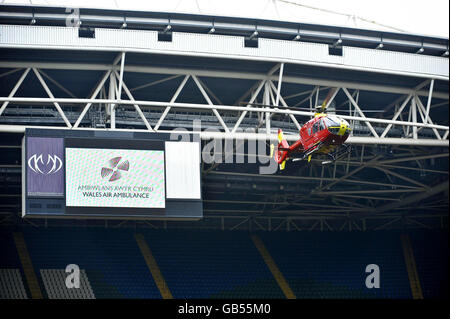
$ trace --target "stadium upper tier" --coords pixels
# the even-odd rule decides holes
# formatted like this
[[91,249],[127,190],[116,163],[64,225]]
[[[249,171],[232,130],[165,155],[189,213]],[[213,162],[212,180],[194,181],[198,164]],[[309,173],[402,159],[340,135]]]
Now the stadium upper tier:
[[80,27],[138,30],[150,30],[157,31],[202,34],[209,34],[282,40],[287,40],[334,45],[335,46],[342,45],[347,47],[374,48],[397,52],[418,53],[422,55],[441,56],[448,56],[449,42],[446,38],[400,33],[385,31],[370,30],[322,24],[298,23],[282,21],[182,13],[166,12],[148,12],[110,9],[79,8],[75,12],[72,8],[32,5],[0,5],[0,24],[32,25],[45,26],[73,26],[80,22]]
[[[18,233],[6,228],[0,229],[0,284],[0,298],[32,298],[25,275],[32,269],[36,275],[36,283],[44,298],[54,299],[69,298],[161,298],[157,280],[150,271],[136,241],[134,231],[129,229],[75,228],[24,228]],[[347,298],[394,298],[409,299],[413,298],[402,246],[401,232],[395,231],[375,232],[257,232],[258,236],[287,282],[296,298],[334,299]],[[234,231],[140,230],[143,239],[147,244],[160,271],[160,275],[172,297],[177,299],[194,298],[285,298],[281,288],[247,232]],[[448,297],[448,254],[447,231],[416,231],[407,231],[411,241],[421,288],[425,299]],[[68,264],[77,264],[80,269],[80,289],[69,289],[64,286],[66,275],[65,269]],[[368,275],[365,271],[367,264],[377,263],[381,272],[379,289],[368,289],[364,283]],[[19,257],[20,249],[14,241],[21,234],[33,267],[24,270]]]

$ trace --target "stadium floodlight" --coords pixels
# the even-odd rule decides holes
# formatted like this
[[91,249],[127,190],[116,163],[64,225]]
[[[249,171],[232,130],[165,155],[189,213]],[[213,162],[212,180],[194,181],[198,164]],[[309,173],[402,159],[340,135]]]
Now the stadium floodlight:
[[333,45],[333,47],[335,47],[341,44],[343,43],[341,42],[343,42],[341,38],[339,38]]
[[166,32],[170,31],[172,27],[171,27],[170,23],[169,26],[168,24],[164,30],[164,32]]
[[215,32],[215,28],[213,26],[208,32],[208,34],[211,34]]
[[251,39],[258,36],[258,34],[259,34],[257,30],[256,29],[250,37],[250,39]]
[[301,37],[300,34],[297,34],[293,40],[296,41],[300,40]]
[[34,18],[33,17],[30,23],[32,25],[34,25],[36,23],[36,19]]
[[127,27],[127,23],[125,22],[124,21],[121,27],[123,29]]
[[377,47],[375,48],[378,49],[382,49],[384,47],[383,43],[379,43]]
[[447,57],[448,55],[449,57],[449,50],[446,50],[443,54],[443,56]]
[[418,54],[425,52],[424,51],[424,47],[423,46],[415,53]]

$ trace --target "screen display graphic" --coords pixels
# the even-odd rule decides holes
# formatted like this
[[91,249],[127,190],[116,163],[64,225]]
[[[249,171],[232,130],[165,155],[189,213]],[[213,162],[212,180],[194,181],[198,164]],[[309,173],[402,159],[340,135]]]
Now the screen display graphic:
[[160,150],[103,149],[81,148],[66,148],[65,152],[66,160],[66,206],[79,207],[102,207],[165,208],[165,186],[164,151]]
[[64,190],[64,155],[64,147],[62,138],[27,137],[27,151],[25,159],[27,181],[27,195],[33,197],[62,197]]

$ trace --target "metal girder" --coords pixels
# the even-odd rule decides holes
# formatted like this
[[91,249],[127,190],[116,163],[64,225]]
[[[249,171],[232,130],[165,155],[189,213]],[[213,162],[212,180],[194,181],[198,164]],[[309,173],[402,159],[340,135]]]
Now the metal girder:
[[[276,105],[277,107],[280,100],[282,104],[285,108],[288,108],[288,106],[287,104],[281,95],[277,93],[277,97],[278,101],[276,101]],[[301,129],[301,125],[299,124],[297,120],[293,114],[289,114],[289,116],[299,131]],[[270,86],[275,92],[275,86],[273,82],[271,81],[269,81]]]
[[[445,147],[449,147],[449,140],[444,140],[420,139],[416,140],[397,138],[383,138],[383,139],[371,137],[349,137],[346,143],[351,144],[364,145],[362,144],[375,145],[401,145],[422,146]],[[184,130],[180,131],[174,130],[157,130],[162,133],[187,134],[199,134],[202,140],[220,139],[249,140],[277,140],[277,134],[271,134],[268,136],[267,134],[249,133],[229,133],[205,131],[197,132],[192,132]],[[24,133],[26,128],[57,129],[64,129],[66,128],[51,126],[29,125],[0,125],[0,132],[20,133]],[[291,135],[285,135],[286,140],[291,141],[297,141],[298,137]],[[105,128],[82,128],[78,127],[72,129],[91,130],[109,130]],[[142,129],[115,129],[118,131],[133,131],[142,132]]]
[[[134,106],[137,112],[143,121],[146,127],[149,131],[154,132],[154,131],[139,106],[140,105],[134,104]],[[130,100],[133,101],[135,100],[133,96],[128,88],[124,82],[122,82],[123,89]],[[115,73],[117,77],[118,75],[117,71],[116,70]]]
[[[246,107],[222,105],[211,105],[207,104],[185,103],[164,102],[156,101],[131,101],[112,99],[78,99],[56,98],[36,98],[14,97],[0,97],[0,101],[35,103],[73,103],[77,104],[88,103],[98,103],[111,104],[118,103],[128,105],[133,105],[135,102],[142,106],[147,106],[164,107],[169,106],[179,108],[195,110],[196,109],[236,111],[248,111],[264,113],[268,111],[263,108],[253,107]],[[349,120],[353,120],[374,123],[391,124],[415,127],[435,128],[439,130],[443,130],[448,131],[450,127],[441,125],[434,125],[416,122],[396,121],[373,118],[340,115],[340,117]],[[289,114],[309,117],[314,116],[314,112],[308,112],[275,108],[270,110],[271,113],[285,114]]]
[[131,92],[139,90],[153,86],[159,84],[175,79],[179,77],[181,77],[184,75],[174,75],[162,79],[160,80],[152,81],[152,82],[141,85],[138,86],[131,89],[130,90]]
[[[103,76],[102,78],[96,87],[96,88],[91,96],[91,99],[95,99],[102,88],[106,80],[107,80],[111,73],[111,71],[107,71]],[[94,103],[89,101],[83,109],[80,115],[75,123],[73,127],[76,128],[78,127],[82,120],[92,104]]]
[[[342,88],[345,93],[350,101],[363,119],[366,119],[366,117],[356,102],[348,91],[347,88],[344,87]],[[371,132],[374,136],[378,138],[379,137],[377,133],[369,122],[365,121],[364,121],[369,128]]]
[[382,167],[376,166],[375,167],[375,168],[381,171],[396,177],[404,180],[408,182],[419,186],[425,190],[429,190],[430,188],[430,187],[421,183],[410,178]]
[[[405,100],[397,111],[394,115],[392,119],[394,122],[402,112],[405,107],[411,98],[412,96],[412,94],[409,94]],[[385,137],[391,128],[393,124],[389,124],[383,132],[381,136],[379,137],[383,138]]]
[[417,195],[417,194],[407,197],[398,202],[382,206],[376,209],[376,213],[380,213],[388,211],[392,211],[396,209],[397,208],[407,205],[418,202],[432,196],[444,191],[448,190],[449,186],[449,182],[447,181],[442,183],[441,183],[432,187],[432,188],[427,191],[423,191],[422,194]]
[[[9,95],[9,97],[13,97],[24,80],[28,74],[30,70],[30,68],[27,68],[23,73],[13,88]],[[0,109],[0,117],[1,115],[9,103],[8,101],[5,101],[2,105]]]
[[211,108],[213,112],[217,118],[222,127],[224,128],[225,132],[229,132],[229,128],[226,125],[221,116],[217,110],[207,94],[197,78],[197,76],[193,75],[192,77],[197,86],[201,92],[203,96],[207,102],[212,108]]
[[[420,110],[427,113],[426,117],[423,120],[424,123],[434,124],[430,117],[429,116],[429,107],[425,112],[425,109],[422,103],[418,97],[417,96],[414,96],[416,102],[419,109]],[[442,138],[439,133],[435,128],[432,128],[433,131],[436,136],[439,140],[442,139]]]
[[66,93],[68,95],[72,97],[73,98],[77,98],[73,93],[62,85],[57,81],[51,77],[46,73],[42,70],[39,70],[39,72],[43,75],[51,82],[56,86]]
[[[202,220],[193,222],[187,221],[183,222],[182,229],[212,229],[226,231],[242,229],[250,230],[254,224],[259,229],[270,232],[278,231],[282,232],[287,231],[335,231],[341,228],[344,222],[344,227],[348,225],[349,217],[345,215],[337,216],[306,215],[290,216],[257,216],[250,218],[243,212],[236,211],[237,215],[218,214],[214,215],[209,215]],[[440,213],[435,215],[415,214],[411,217],[401,218],[397,215],[393,214],[382,214],[368,215],[361,219],[362,226],[356,229],[342,228],[342,231],[373,231],[382,230],[387,228],[394,229],[417,228],[444,228],[444,220],[448,220],[448,216],[444,213]],[[131,223],[129,220],[111,219],[100,223],[93,220],[87,220],[83,223],[83,227],[90,224],[98,226],[100,224],[105,228],[126,228],[179,229],[180,225],[178,221],[140,220]],[[65,223],[73,227],[73,222],[70,220],[58,220],[46,219],[41,221],[37,219],[32,222],[28,220],[23,221],[26,223],[30,223],[34,228],[49,227],[54,223],[60,226]],[[4,217],[0,223],[9,225],[14,223],[14,213],[10,211],[0,212]],[[435,221],[435,227],[428,225],[433,221]],[[353,218],[349,221],[354,225],[355,220]],[[299,222],[303,223],[301,227],[297,224]],[[287,227],[288,224],[294,227]],[[405,224],[403,220],[409,222]]]
[[[253,103],[256,98],[261,90],[265,83],[265,81],[261,81],[257,88],[255,92],[253,93],[248,105],[245,107],[249,109],[251,107],[251,103]],[[243,111],[236,122],[236,123],[231,132],[233,134],[235,133],[242,121],[245,117],[248,111],[249,110],[243,110]]]
[[[182,68],[177,68],[157,67],[141,65],[125,65],[124,72],[145,73],[176,75],[195,75],[201,77],[212,77],[242,79],[253,80],[266,80],[277,81],[279,76],[253,72],[241,72],[221,70],[213,70]],[[283,75],[283,82],[288,83],[314,85],[330,87],[345,87],[351,89],[399,94],[415,94],[427,97],[429,96],[429,90],[414,90],[414,88],[403,87],[399,87],[384,85],[332,80],[327,80],[295,76]],[[111,64],[77,63],[65,62],[67,63],[28,61],[13,62],[5,61],[0,61],[0,68],[22,68],[33,67],[45,69],[79,70],[106,71],[111,69]],[[432,97],[449,100],[449,94],[444,92],[434,92]],[[119,70],[119,66],[114,66],[114,69]]]
[[[170,102],[175,102],[185,85],[188,80],[190,76],[188,75],[186,75],[178,87],[176,91],[172,97]],[[160,118],[156,124],[154,128],[155,131],[157,131],[167,115],[171,108],[171,106],[166,106]]]
[[[32,68],[32,69],[36,76],[48,95],[51,99],[54,99],[54,96],[42,77],[39,72],[36,68]],[[61,117],[62,117],[67,126],[67,127],[71,128],[72,126],[70,122],[65,115],[64,112],[58,102],[54,101],[53,103]]]
[[279,104],[280,97],[281,93],[281,88],[283,73],[284,67],[284,63],[281,63],[279,74],[278,84],[276,97],[275,106],[278,106]]
[[120,73],[119,78],[119,84],[117,97],[120,99],[121,97],[123,81],[124,69],[125,57],[126,53],[124,52],[122,52],[121,57]]

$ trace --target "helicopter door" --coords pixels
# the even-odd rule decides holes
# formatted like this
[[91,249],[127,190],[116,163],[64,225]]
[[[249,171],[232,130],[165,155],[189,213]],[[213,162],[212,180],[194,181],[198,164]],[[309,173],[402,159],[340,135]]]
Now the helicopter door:
[[303,138],[304,142],[304,146],[306,150],[307,149],[311,147],[313,145],[314,141],[314,123],[308,123],[308,124],[305,131],[305,137]]
[[313,126],[312,131],[313,135],[312,133],[313,142],[315,143],[318,139],[318,134],[321,129],[320,126],[320,121],[316,121]]

